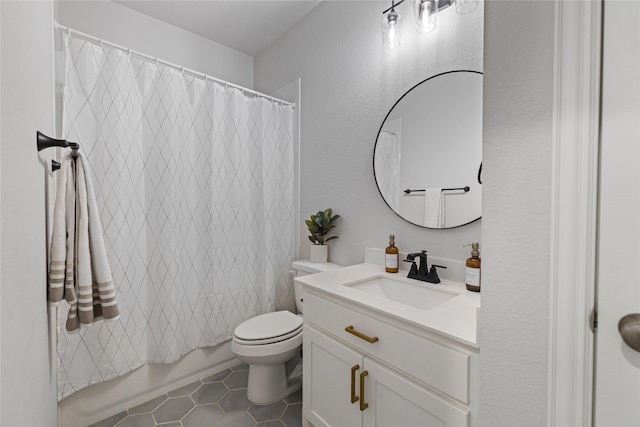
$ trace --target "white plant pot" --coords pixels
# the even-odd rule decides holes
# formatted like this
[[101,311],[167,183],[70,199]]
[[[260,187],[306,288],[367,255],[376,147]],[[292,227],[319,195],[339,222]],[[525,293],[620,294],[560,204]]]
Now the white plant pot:
[[327,262],[328,256],[328,245],[311,245],[310,252],[310,262],[322,263]]

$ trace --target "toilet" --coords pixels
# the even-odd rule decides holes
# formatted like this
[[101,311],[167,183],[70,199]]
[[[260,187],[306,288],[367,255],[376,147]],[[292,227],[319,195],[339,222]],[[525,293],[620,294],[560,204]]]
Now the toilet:
[[[249,365],[249,371],[247,391],[247,399],[255,404],[262,405],[273,403],[300,389],[302,384],[299,378],[288,379],[287,367],[296,362],[300,355],[302,344],[302,314],[303,310],[302,285],[294,282],[294,287],[297,315],[285,310],[262,314],[247,320],[235,328],[231,345],[232,350],[239,360]],[[342,266],[330,263],[315,263],[305,260],[293,262],[291,271],[293,278],[335,269]]]

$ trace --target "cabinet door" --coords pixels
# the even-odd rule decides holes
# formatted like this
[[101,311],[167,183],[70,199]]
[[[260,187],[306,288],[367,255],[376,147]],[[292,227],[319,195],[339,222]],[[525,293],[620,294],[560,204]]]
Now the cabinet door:
[[[359,408],[359,401],[352,403],[352,393],[359,397],[359,375],[362,371],[363,361],[362,355],[339,343],[305,324],[303,335],[303,408],[305,418],[311,422],[315,427],[329,426],[334,427],[359,427],[362,423],[362,414]],[[352,376],[357,380],[352,385]]]
[[436,395],[373,361],[365,358],[364,368],[368,374],[365,378],[365,389],[364,398],[369,407],[363,412],[363,427],[375,427],[457,426],[469,426],[469,410],[436,396]]

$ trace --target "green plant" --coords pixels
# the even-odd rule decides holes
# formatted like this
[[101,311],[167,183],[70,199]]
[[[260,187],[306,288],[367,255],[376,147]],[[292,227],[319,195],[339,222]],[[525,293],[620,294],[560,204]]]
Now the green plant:
[[315,245],[322,245],[330,240],[338,238],[338,236],[332,236],[325,238],[326,234],[336,226],[332,223],[340,217],[339,215],[332,216],[332,209],[330,208],[323,211],[319,211],[315,214],[310,216],[310,219],[305,220],[308,229],[312,236],[308,236],[311,242]]

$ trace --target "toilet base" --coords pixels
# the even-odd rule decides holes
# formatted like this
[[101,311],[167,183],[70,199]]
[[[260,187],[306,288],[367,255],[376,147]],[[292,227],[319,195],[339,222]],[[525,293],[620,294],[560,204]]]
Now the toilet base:
[[267,405],[281,400],[301,388],[302,384],[301,380],[297,379],[290,382],[287,379],[285,363],[271,365],[249,365],[249,369],[247,395],[248,400],[257,405]]

